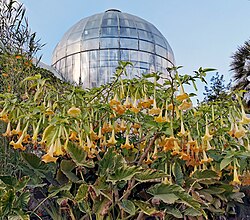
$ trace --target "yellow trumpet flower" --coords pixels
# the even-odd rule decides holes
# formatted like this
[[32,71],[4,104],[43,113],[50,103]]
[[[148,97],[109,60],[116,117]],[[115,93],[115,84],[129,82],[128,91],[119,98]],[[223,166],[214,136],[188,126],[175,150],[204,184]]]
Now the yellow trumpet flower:
[[67,112],[69,116],[70,115],[72,117],[76,117],[80,115],[81,114],[81,110],[79,108],[75,107],[71,107]]
[[10,120],[7,125],[7,127],[5,133],[1,134],[6,137],[11,137],[12,135],[11,129]]
[[135,113],[137,114],[140,110],[140,109],[137,105],[137,100],[135,99],[131,109],[130,110]]
[[187,110],[191,108],[192,108],[192,102],[189,102],[185,100],[183,100],[181,105],[178,106],[178,109],[181,110]]
[[13,129],[12,132],[13,135],[19,135],[19,137],[22,133],[21,128],[20,130],[21,124],[21,120],[19,120],[17,125],[16,129]]
[[12,140],[10,143],[11,146],[12,144],[14,149],[18,149],[25,150],[26,148],[26,147],[22,145],[23,139],[25,138],[28,127],[29,124],[27,123],[22,133],[22,134],[16,143]]
[[237,171],[236,163],[234,161],[234,172],[233,177],[234,177],[232,182],[230,183],[233,185],[241,185],[241,181],[239,179]]
[[113,128],[112,133],[112,134],[109,140],[107,141],[108,145],[114,145],[118,142],[115,140],[115,132]]
[[167,121],[166,117],[163,117],[162,114],[162,109],[159,115],[160,116],[154,117],[154,121],[158,122],[159,123],[167,122]]
[[243,124],[239,124],[239,129],[236,123],[235,124],[235,132],[234,136],[239,139],[240,138],[244,137],[246,135],[246,131],[242,125]]
[[55,147],[54,142],[49,148],[48,152],[46,152],[48,153],[42,156],[42,161],[46,163],[51,162],[56,162],[58,158],[57,157],[53,157],[53,155],[55,151]]
[[188,94],[184,92],[184,89],[182,85],[180,85],[180,94],[176,96],[176,98],[178,101],[182,101],[189,98]]
[[148,113],[151,115],[159,115],[161,111],[161,109],[157,107],[156,101],[154,97],[153,108],[151,109],[149,109]]
[[243,105],[241,105],[242,113],[242,121],[241,119],[240,124],[249,124],[250,122],[250,118],[248,118],[245,112]]
[[207,117],[206,115],[206,129],[205,134],[202,138],[203,141],[208,141],[212,139],[213,135],[210,135],[208,126]]
[[122,148],[128,149],[127,150],[135,148],[134,147],[134,145],[129,143],[129,137],[127,133],[126,138],[125,144],[122,144],[121,147]]

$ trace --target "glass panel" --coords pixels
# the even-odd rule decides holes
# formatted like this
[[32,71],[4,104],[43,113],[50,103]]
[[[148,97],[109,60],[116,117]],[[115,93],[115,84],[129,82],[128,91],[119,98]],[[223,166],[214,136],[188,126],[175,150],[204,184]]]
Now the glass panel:
[[67,44],[71,44],[77,42],[79,42],[81,40],[82,36],[82,31],[80,32],[76,32],[72,33],[68,39],[67,40]]
[[72,56],[73,62],[73,70],[72,70],[74,74],[73,75],[73,80],[80,84],[81,82],[79,81],[80,75],[80,53],[76,54]]
[[138,22],[137,21],[136,25],[138,29],[147,30],[148,30],[147,25],[146,23]]
[[97,29],[99,29],[101,21],[100,19],[97,20],[89,19],[85,27],[85,29],[99,28]]
[[113,37],[118,36],[118,27],[105,27],[101,28],[101,36],[115,36]]
[[94,29],[85,29],[83,33],[83,38],[86,39],[98,38],[99,36],[99,28],[97,29],[98,28]]
[[109,49],[114,48],[119,48],[119,38],[101,38],[100,41],[100,46],[101,50],[103,48],[111,48]]
[[154,53],[154,44],[144,41],[139,41],[139,50],[147,51],[153,53]]
[[102,22],[102,27],[107,26],[117,26],[118,24],[117,23],[117,19],[115,18],[109,18],[107,19],[103,19]]
[[165,48],[167,48],[167,45],[165,43],[165,39],[161,37],[157,36],[159,35],[154,35],[155,43],[156,44],[157,44]]
[[72,53],[80,52],[80,48],[81,44],[80,42],[76,42],[75,44],[68,45],[67,48],[66,54],[69,55],[74,54]]
[[149,54],[145,52],[139,52],[139,61],[146,62],[150,61],[149,60],[150,54]]
[[123,27],[136,27],[134,21],[132,20],[124,19],[120,19],[120,26]]
[[98,69],[96,68],[90,68],[89,77],[90,75],[89,79],[90,77],[90,87],[96,87],[97,85],[97,75]]
[[120,52],[121,56],[121,60],[125,61],[129,61],[130,60],[129,57],[129,51],[127,50],[121,50]]
[[162,56],[163,57],[167,57],[167,53],[166,49],[157,45],[155,46],[156,52],[156,54]]
[[135,28],[121,27],[120,30],[120,36],[123,37],[134,38],[138,38],[137,30]]
[[132,39],[121,38],[120,41],[120,47],[123,48],[134,49],[138,50],[138,40]]
[[99,39],[90,39],[92,40],[84,41],[83,48],[81,49],[85,50],[88,50],[99,49]]
[[131,62],[136,61],[138,60],[138,51],[130,51],[130,61],[133,61]]
[[146,40],[152,42],[153,42],[153,37],[151,33],[143,30],[138,30],[140,40],[141,39]]

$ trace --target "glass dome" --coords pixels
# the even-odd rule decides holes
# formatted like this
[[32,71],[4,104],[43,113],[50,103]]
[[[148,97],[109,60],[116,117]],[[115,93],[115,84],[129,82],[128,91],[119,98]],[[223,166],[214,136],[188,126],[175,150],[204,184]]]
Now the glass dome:
[[83,19],[71,27],[64,35],[62,39],[56,47],[53,53],[52,64],[65,80],[79,84],[86,88],[89,88],[110,82],[117,66],[119,60],[132,62],[134,66],[127,69],[128,77],[131,78],[144,73],[159,71],[167,75],[166,67],[172,66],[174,62],[174,54],[169,44],[165,38],[155,26],[148,22],[136,16],[113,9],[104,12]]

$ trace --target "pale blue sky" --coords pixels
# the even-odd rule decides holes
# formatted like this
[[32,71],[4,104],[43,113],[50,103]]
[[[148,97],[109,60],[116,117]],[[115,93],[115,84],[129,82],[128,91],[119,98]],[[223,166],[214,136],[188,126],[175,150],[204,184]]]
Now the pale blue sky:
[[[75,0],[71,1],[67,0],[21,0],[27,9],[27,15],[31,27],[46,45],[42,50],[43,60],[46,64],[51,64],[51,55],[55,46],[60,40],[65,32],[78,21],[83,18],[92,15],[96,13],[100,13],[110,8],[116,8],[120,10],[140,17],[152,23],[159,29],[169,42],[175,54],[176,64],[184,66],[180,72],[183,73],[190,73],[200,67],[211,67],[215,68],[228,80],[233,76],[229,72],[230,56],[236,51],[238,46],[242,45],[250,36],[250,0],[136,0],[132,1],[118,0]],[[206,78],[210,79],[211,75]]]

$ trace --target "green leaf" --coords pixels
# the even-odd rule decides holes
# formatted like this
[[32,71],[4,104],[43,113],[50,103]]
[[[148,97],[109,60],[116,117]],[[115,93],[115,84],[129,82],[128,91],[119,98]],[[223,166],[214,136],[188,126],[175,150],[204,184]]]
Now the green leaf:
[[99,199],[98,197],[94,203],[93,208],[94,213],[96,213],[98,215],[102,216],[106,215],[112,203],[112,201],[105,197],[100,197]]
[[29,177],[25,176],[21,178],[17,183],[15,187],[16,192],[17,191],[20,191],[25,188],[28,183],[30,179]]
[[26,208],[27,205],[29,201],[30,197],[30,193],[27,191],[28,192],[24,192],[19,195],[14,203],[14,206],[22,209]]
[[178,162],[174,162],[173,166],[172,167],[172,171],[175,178],[176,183],[179,185],[183,185],[184,179],[184,178],[180,164]]
[[135,206],[133,202],[129,200],[122,200],[121,205],[122,209],[126,212],[130,214],[131,216],[135,215],[136,210]]
[[164,172],[156,170],[150,169],[146,169],[135,175],[135,179],[140,182],[150,182],[154,181],[153,182],[158,180],[162,178],[167,176],[168,175],[164,173]]
[[18,182],[16,178],[12,176],[3,175],[5,176],[0,176],[0,180],[5,184],[11,187],[14,187],[17,183]]
[[135,166],[130,166],[132,167],[126,166],[116,169],[114,174],[108,176],[107,182],[108,181],[109,181],[113,183],[114,184],[119,181],[127,181],[131,179],[134,175],[140,172],[140,168]]
[[226,157],[221,161],[220,166],[220,170],[222,170],[230,164],[234,159],[233,155],[230,157]]
[[13,206],[14,198],[15,200],[15,195],[14,190],[8,190],[2,197],[1,199],[0,197],[0,216],[4,216],[9,214],[10,213]]
[[102,159],[99,163],[99,172],[100,176],[105,176],[109,174],[114,172],[114,170],[118,169],[124,165],[122,164],[125,164],[124,158],[120,155],[117,155],[117,153],[115,153],[113,148],[109,148],[107,152],[105,154]]
[[187,208],[184,213],[185,216],[190,216],[194,217],[196,216],[200,216],[203,214],[195,209],[191,208]]
[[94,166],[94,165],[93,161],[88,161],[86,160],[87,156],[87,154],[82,147],[78,146],[75,144],[71,142],[69,142],[68,145],[67,150],[70,155],[72,159],[76,164],[78,166],[84,166],[89,168],[93,168]]
[[79,188],[75,197],[75,199],[78,203],[79,202],[86,199],[88,195],[88,190],[89,186],[86,184],[81,184]]
[[180,199],[185,203],[183,204],[185,204],[197,211],[201,213],[206,219],[207,217],[206,213],[202,210],[199,203],[191,197],[188,193],[184,192],[177,192],[175,193],[179,198]]
[[152,205],[146,202],[140,201],[133,201],[134,203],[141,211],[147,215],[152,216],[150,215],[154,215],[158,213],[159,213],[159,211],[152,207],[150,206]]
[[168,204],[172,204],[176,202],[178,199],[178,197],[173,193],[180,191],[184,191],[184,189],[183,189],[177,185],[176,185],[158,184],[150,188],[147,192],[154,196],[154,198],[159,199]]
[[73,182],[76,182],[80,179],[71,171],[76,168],[76,164],[73,161],[69,160],[62,160],[61,163],[60,167],[62,172],[63,172],[63,173],[69,180]]
[[174,216],[176,218],[181,218],[182,220],[183,216],[182,213],[176,208],[167,208],[166,213],[168,213],[170,215]]
[[26,153],[22,152],[21,155],[24,161],[28,166],[30,168],[39,176],[43,178],[46,178],[47,174],[51,168],[51,166],[41,161],[41,159],[34,154],[30,153]]
[[211,170],[203,170],[201,171],[197,170],[192,176],[193,178],[200,179],[207,179],[218,178],[218,175],[215,171]]
[[57,195],[59,193],[65,191],[69,191],[71,189],[72,183],[68,183],[68,184],[61,186],[53,186],[49,187],[48,192],[50,193],[49,196],[49,197],[53,197]]

